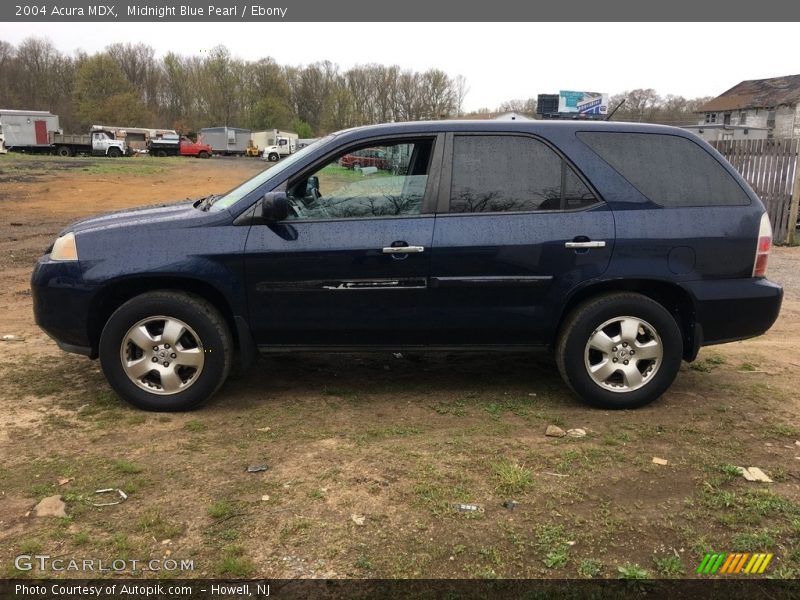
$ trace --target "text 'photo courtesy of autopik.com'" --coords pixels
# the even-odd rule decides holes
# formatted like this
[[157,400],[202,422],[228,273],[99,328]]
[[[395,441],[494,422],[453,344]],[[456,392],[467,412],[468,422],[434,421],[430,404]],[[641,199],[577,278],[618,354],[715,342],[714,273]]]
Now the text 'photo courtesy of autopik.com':
[[280,0],[15,1],[0,8],[0,354],[0,600],[486,599],[795,598],[800,596],[800,172],[800,68],[795,57],[799,6],[769,0],[756,11],[744,2],[518,4]]

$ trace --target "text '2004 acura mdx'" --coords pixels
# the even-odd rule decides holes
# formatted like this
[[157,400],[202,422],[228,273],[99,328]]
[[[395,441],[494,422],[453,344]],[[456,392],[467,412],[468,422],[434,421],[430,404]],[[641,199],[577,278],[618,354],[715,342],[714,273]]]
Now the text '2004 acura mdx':
[[[248,365],[256,351],[406,349],[553,349],[564,381],[586,403],[604,408],[633,408],[655,400],[672,384],[682,360],[693,360],[701,346],[760,336],[777,320],[783,289],[765,278],[772,233],[763,204],[739,175],[711,146],[681,129],[628,123],[534,122],[432,122],[379,125],[343,131],[324,138],[228,192],[196,201],[124,211],[79,221],[66,228],[37,263],[32,279],[35,320],[63,349],[99,359],[109,383],[119,395],[141,409],[188,410],[210,397],[224,383],[234,359]],[[340,161],[366,148],[386,158],[381,164],[351,169]]]

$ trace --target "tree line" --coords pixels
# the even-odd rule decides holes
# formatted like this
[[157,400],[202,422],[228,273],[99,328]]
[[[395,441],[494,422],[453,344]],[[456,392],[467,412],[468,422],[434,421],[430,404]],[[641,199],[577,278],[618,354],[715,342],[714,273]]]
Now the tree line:
[[[115,43],[92,55],[80,51],[71,56],[61,52],[47,39],[28,38],[16,46],[0,39],[0,108],[47,110],[59,115],[62,129],[73,133],[97,124],[171,128],[184,132],[195,132],[204,127],[226,125],[257,129],[289,129],[309,138],[343,128],[381,122],[438,119],[464,115],[463,105],[470,86],[462,75],[453,77],[436,68],[422,72],[377,64],[359,65],[346,70],[327,60],[304,66],[281,65],[269,57],[251,61],[234,57],[225,46],[218,46],[199,56],[184,56],[171,51],[159,59],[150,45]],[[708,98],[688,99],[675,95],[660,96],[651,89],[638,89],[611,96],[610,108],[626,100],[614,119],[682,125],[697,122],[692,112]],[[494,109],[482,108],[471,115],[512,112],[535,115],[536,98],[508,100]]]
[[422,72],[377,64],[359,65],[345,71],[329,60],[304,66],[285,66],[268,57],[250,62],[233,56],[225,46],[218,46],[199,56],[186,56],[171,52],[158,59],[153,48],[145,44],[115,43],[92,55],[79,51],[73,56],[65,55],[44,39],[28,38],[16,46],[0,39],[0,107],[49,111],[59,115],[64,131],[79,131],[93,124],[166,127],[186,132],[210,126],[228,125],[256,129],[292,129],[306,138],[339,129],[378,122],[435,119],[460,114],[467,88],[464,77],[452,77],[437,68]]

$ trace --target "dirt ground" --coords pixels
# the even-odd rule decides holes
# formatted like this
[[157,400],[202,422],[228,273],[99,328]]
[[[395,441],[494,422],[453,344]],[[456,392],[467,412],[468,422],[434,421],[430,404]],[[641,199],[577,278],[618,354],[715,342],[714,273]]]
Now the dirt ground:
[[[292,355],[263,357],[247,376],[227,383],[210,404],[193,413],[162,415],[130,409],[111,392],[94,361],[61,352],[33,323],[29,279],[33,264],[63,226],[77,218],[106,210],[223,192],[266,166],[259,160],[126,159],[66,159],[0,156],[0,260],[4,277],[0,295],[0,334],[23,337],[0,345],[0,576],[81,576],[79,572],[20,571],[13,565],[18,554],[46,554],[67,559],[193,560],[192,570],[131,571],[129,561],[122,572],[145,577],[406,577],[423,578],[692,577],[705,552],[774,552],[767,576],[800,577],[800,356],[800,248],[777,248],[770,259],[770,276],[787,287],[781,318],[767,335],[753,340],[703,349],[697,362],[684,365],[673,388],[654,405],[634,411],[608,412],[586,408],[570,395],[549,358],[526,355]],[[66,517],[36,518],[30,512],[39,499],[60,494],[66,502]],[[122,488],[129,498],[121,504],[95,508],[98,488]],[[733,467],[759,466],[774,483],[746,482]],[[545,437],[547,425],[586,429],[587,437]],[[476,505],[477,511],[457,512],[453,503]],[[267,471],[247,473],[247,465],[267,464]],[[513,511],[501,505],[509,499],[517,503]]]

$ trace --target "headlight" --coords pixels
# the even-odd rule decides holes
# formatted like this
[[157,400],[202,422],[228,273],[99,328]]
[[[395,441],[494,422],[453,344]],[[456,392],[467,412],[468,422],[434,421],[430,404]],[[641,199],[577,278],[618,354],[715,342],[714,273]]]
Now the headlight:
[[55,242],[52,250],[50,254],[50,259],[60,261],[78,261],[76,242],[74,233],[70,232],[58,238]]

